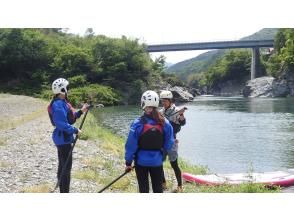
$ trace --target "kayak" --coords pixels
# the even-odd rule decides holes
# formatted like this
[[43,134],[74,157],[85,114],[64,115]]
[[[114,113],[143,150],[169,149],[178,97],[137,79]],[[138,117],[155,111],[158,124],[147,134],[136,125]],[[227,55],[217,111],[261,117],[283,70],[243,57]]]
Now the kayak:
[[244,173],[222,174],[199,175],[197,175],[186,173],[182,173],[183,179],[188,182],[193,182],[198,184],[213,185],[221,185],[226,184],[233,185],[245,183],[260,183],[266,185],[275,185],[283,187],[292,186],[294,185],[294,169],[290,169],[286,171],[265,172],[261,173]]

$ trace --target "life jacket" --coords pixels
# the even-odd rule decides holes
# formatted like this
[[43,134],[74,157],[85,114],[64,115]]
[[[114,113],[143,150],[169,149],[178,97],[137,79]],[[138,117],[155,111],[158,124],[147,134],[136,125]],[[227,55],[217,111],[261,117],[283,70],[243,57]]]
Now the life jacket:
[[[69,109],[68,114],[67,112],[67,117],[68,123],[72,125],[73,124],[75,123],[76,119],[75,115],[74,114],[75,110],[70,103],[66,100],[67,105]],[[52,106],[54,101],[59,100],[56,98],[54,98],[50,103],[47,108],[48,114],[52,125],[55,126],[55,124],[53,120],[52,110]]]
[[148,124],[147,121],[143,115],[141,118],[141,122],[142,122],[144,126],[141,136],[140,134],[138,145],[139,145],[139,149],[148,150],[161,150],[163,147],[164,141],[163,132],[163,128],[161,125],[157,124],[156,125]]

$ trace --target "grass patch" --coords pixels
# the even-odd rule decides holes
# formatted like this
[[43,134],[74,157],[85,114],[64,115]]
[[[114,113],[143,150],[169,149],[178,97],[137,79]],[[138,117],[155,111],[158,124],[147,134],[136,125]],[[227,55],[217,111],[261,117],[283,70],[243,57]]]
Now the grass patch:
[[[136,184],[132,184],[132,181],[136,179],[134,172],[127,174],[115,183],[110,187],[110,190],[117,190],[121,192],[137,192],[137,186]],[[117,178],[119,176],[118,174]]]
[[[96,118],[89,112],[86,119],[84,126],[82,129],[82,134],[80,138],[83,140],[93,139],[91,140],[99,139],[100,142],[101,140],[101,147],[109,152],[118,156],[118,155],[122,155],[124,151],[124,146],[125,140],[122,138],[117,136],[111,132],[111,130],[102,127],[98,125],[98,122]],[[81,119],[78,123],[77,128],[81,122]]]
[[[94,157],[96,158],[85,159],[84,162],[88,167],[87,169],[78,171],[73,174],[73,177],[82,180],[90,181],[95,182],[100,185],[100,188],[97,188],[97,192],[104,186],[108,185],[112,181],[122,174],[123,174],[124,170],[119,168],[115,165],[116,161],[104,159],[100,157]],[[109,187],[106,191],[111,192],[111,191],[128,192],[136,192],[136,185],[132,184],[132,180],[135,180],[135,173],[133,172],[126,175]]]
[[14,128],[18,127],[17,126],[30,121],[39,117],[45,114],[47,112],[43,109],[44,108],[40,109],[31,113],[15,119],[11,118],[0,119],[0,130],[6,130]]
[[12,95],[4,93],[0,93],[0,98],[8,98]]
[[[78,179],[96,182],[100,185],[104,186],[110,183],[124,172],[124,161],[123,157],[125,140],[122,138],[112,133],[111,130],[99,126],[97,119],[89,112],[86,119],[84,126],[82,129],[82,134],[80,138],[84,140],[99,140],[99,146],[104,150],[106,154],[112,156],[112,158],[104,158],[100,156],[99,157],[87,158],[83,161],[88,167],[87,169],[78,171],[73,174],[73,177]],[[135,180],[135,176],[128,174],[122,178],[115,183],[107,190],[108,192],[111,190],[123,192],[136,192],[136,185],[132,184],[132,180]],[[80,119],[78,123],[82,123]],[[98,192],[101,189],[97,189]]]
[[194,193],[277,193],[281,191],[281,187],[275,186],[269,187],[262,184],[250,183],[246,183],[235,185],[221,185],[217,186],[199,185],[195,183],[186,183],[184,187],[185,192]]
[[[103,160],[102,162],[101,158],[100,158],[96,157],[98,158],[93,158],[89,160],[88,164],[88,168],[85,170],[79,171],[74,174],[74,177],[78,179],[85,180],[95,181],[95,182],[104,184],[105,183],[104,180],[108,178],[112,179],[111,178],[116,175],[115,174],[113,163],[114,162],[107,160]],[[99,163],[98,161],[99,159]]]
[[87,159],[85,163],[88,165],[88,168],[84,170],[76,172],[74,175],[75,178],[83,180],[87,180],[94,181],[98,183],[105,184],[104,180],[108,178],[112,179],[111,178],[115,176],[115,172],[113,162],[109,160],[104,160],[101,158],[97,157],[95,158]]
[[50,184],[44,183],[45,184],[41,184],[25,188],[20,191],[20,192],[27,193],[46,193],[51,192],[49,191],[53,188],[52,187]]
[[0,168],[6,168],[10,166],[10,163],[9,163],[5,161],[0,161]]
[[0,147],[6,146],[7,142],[7,138],[3,137],[0,137]]
[[102,169],[104,164],[104,163],[100,157],[95,157],[93,158],[87,158],[83,160],[83,163],[87,165],[89,167],[93,169]]
[[[102,188],[101,186],[104,186],[103,187],[107,185],[120,175],[118,172],[113,172],[109,174],[108,170],[105,172],[97,171],[90,169],[86,169],[88,170],[78,171],[73,174],[74,178],[87,181],[95,182],[100,185],[100,188],[97,188],[97,192]],[[121,192],[133,192],[137,189],[136,188],[135,186],[131,184],[131,180],[136,177],[134,177],[126,176],[131,174],[127,174],[127,175],[123,177],[116,182],[108,188],[105,192],[108,191],[115,190]]]
[[[107,192],[115,191],[122,192],[136,192],[137,190],[136,184],[133,184],[132,181],[136,179],[135,172],[132,172],[125,175],[113,184],[107,189],[104,191]],[[116,171],[112,170],[111,173],[105,175],[101,175],[101,176],[99,179],[98,183],[104,186],[108,185],[111,182],[118,177],[125,172],[124,171],[123,169],[120,173],[117,169]]]
[[188,162],[184,161],[183,159],[179,158],[178,161],[179,167],[181,168],[182,172],[194,173],[192,174],[197,175],[204,175],[208,173],[209,172],[209,168],[206,166],[197,165],[193,165]]
[[85,169],[87,170],[77,171],[73,173],[73,177],[77,179],[91,181],[95,182],[98,181],[99,177],[99,172],[98,174],[95,170],[89,169]]

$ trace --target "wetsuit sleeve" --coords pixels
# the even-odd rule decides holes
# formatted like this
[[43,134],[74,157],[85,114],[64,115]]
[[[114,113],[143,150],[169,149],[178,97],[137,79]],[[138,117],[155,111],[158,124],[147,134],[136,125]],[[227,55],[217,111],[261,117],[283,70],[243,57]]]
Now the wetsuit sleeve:
[[84,113],[80,110],[75,112],[74,111],[74,115],[76,119],[79,118],[80,118],[80,116]]
[[130,166],[132,164],[133,160],[138,148],[138,143],[139,137],[142,131],[143,127],[143,126],[139,119],[138,119],[134,121],[130,128],[130,132],[129,132],[127,140],[125,146],[125,157],[126,165]]
[[164,131],[164,146],[163,146],[166,151],[169,151],[172,147],[174,143],[173,127],[171,125],[168,121],[169,120],[165,120]]
[[56,105],[55,107],[54,105],[53,116],[53,120],[55,124],[56,128],[60,129],[60,130],[64,131],[68,134],[74,134],[78,133],[78,129],[68,123],[67,118],[67,114],[64,108],[61,106]]

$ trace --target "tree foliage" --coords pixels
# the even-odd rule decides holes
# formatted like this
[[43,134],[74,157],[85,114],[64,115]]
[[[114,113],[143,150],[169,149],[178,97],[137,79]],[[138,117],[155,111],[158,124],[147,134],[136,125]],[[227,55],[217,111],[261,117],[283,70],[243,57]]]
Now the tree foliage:
[[48,45],[43,34],[37,31],[33,31],[28,29],[24,31],[18,29],[1,29],[0,32],[0,70],[1,78],[6,79],[23,79],[21,78],[31,79],[35,77],[39,78],[34,74],[35,71],[39,72],[48,68],[48,64],[50,58],[47,53]]
[[250,73],[251,53],[247,50],[243,50],[239,49],[241,50],[230,50],[221,58],[213,65],[208,69],[209,70],[200,76],[202,76],[199,81],[201,85],[207,85],[208,87],[212,87],[220,83],[230,80],[235,80],[240,81],[245,77],[246,77],[251,74]]
[[293,71],[288,71],[293,73],[294,67],[294,29],[292,28],[285,28],[283,29],[279,29],[275,39],[275,43],[274,54],[270,56],[267,63],[266,64],[268,74],[278,77],[285,71],[287,70],[291,70]]
[[[117,92],[129,90],[130,92],[134,88],[130,96],[137,98],[145,87],[151,88],[156,83],[150,78],[154,77],[161,80],[161,76],[165,60],[162,58],[153,62],[146,50],[145,46],[139,43],[137,39],[129,39],[123,35],[121,38],[111,38],[101,35],[95,35],[93,29],[88,28],[83,37],[67,33],[66,29],[54,28],[46,29],[0,29],[0,74],[1,80],[0,87],[3,89],[6,85],[6,90],[14,90],[10,88],[17,88],[15,92],[21,91],[21,88],[30,88],[36,93],[41,93],[50,89],[52,81],[60,77],[69,79],[72,87],[77,88],[80,95],[85,91],[91,92],[83,87],[88,87],[94,90],[98,86],[90,86],[99,84],[107,87],[104,88],[113,88],[113,92],[106,92],[100,93],[102,99],[106,104],[119,102],[119,96],[113,96]],[[108,101],[105,97],[103,99],[101,94],[107,94],[113,97],[112,101]],[[126,85],[132,87],[127,89],[121,85]]]

